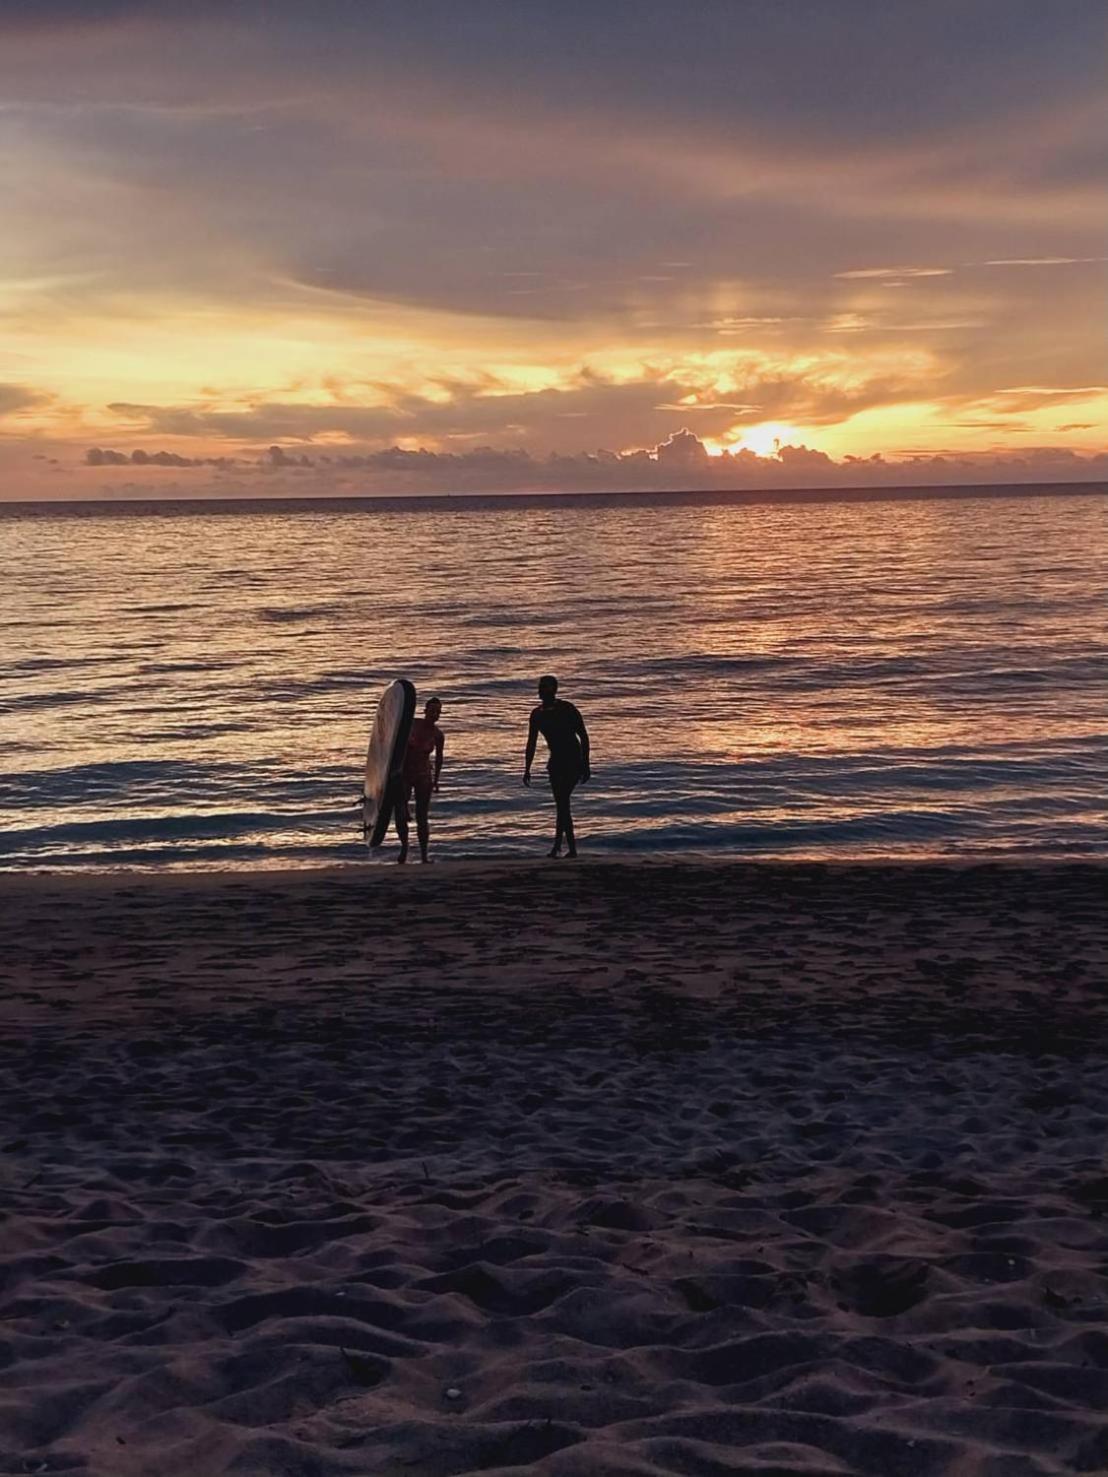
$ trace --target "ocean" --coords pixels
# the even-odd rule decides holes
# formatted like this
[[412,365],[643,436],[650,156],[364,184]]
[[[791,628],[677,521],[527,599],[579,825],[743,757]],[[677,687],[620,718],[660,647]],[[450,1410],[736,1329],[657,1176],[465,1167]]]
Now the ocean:
[[531,792],[520,781],[536,677],[553,671],[590,726],[595,777],[574,800],[582,850],[603,855],[663,850],[756,856],[1105,856],[1108,841],[1108,490],[1004,494],[767,502],[714,496],[335,503],[0,506],[0,868],[68,869],[293,866],[365,860],[357,804],[367,735],[380,689],[398,675],[442,699],[447,762],[432,812],[434,857],[539,855],[549,843],[553,809],[540,764]]

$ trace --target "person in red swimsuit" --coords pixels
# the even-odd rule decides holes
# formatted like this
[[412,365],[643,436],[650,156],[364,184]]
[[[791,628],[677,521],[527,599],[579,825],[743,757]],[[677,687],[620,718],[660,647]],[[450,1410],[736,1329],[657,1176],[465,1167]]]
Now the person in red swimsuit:
[[399,863],[407,862],[409,843],[409,804],[414,793],[417,833],[422,863],[428,863],[429,827],[429,811],[432,793],[438,791],[444,751],[444,735],[437,725],[442,709],[441,701],[435,696],[426,703],[423,717],[413,720],[401,773],[401,780],[396,808],[396,827],[401,845]]

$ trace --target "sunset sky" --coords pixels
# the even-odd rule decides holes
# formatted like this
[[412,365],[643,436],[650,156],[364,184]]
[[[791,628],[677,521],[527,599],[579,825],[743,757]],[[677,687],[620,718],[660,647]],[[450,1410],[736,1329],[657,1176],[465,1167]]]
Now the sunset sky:
[[1108,476],[1108,366],[1105,353],[1105,6],[1089,0],[431,0],[157,4],[107,0],[6,0],[0,7],[0,312],[0,497],[352,492],[1090,478]]

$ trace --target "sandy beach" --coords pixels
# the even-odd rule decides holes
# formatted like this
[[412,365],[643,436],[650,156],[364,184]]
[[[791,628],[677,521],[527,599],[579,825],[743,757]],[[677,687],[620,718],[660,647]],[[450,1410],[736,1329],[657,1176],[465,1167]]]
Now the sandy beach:
[[1000,866],[759,864],[658,860],[239,874],[0,878],[0,960],[6,1025],[0,1045],[0,1473],[88,1471],[99,1477],[376,1474],[770,1474],[993,1477],[1108,1470],[1108,948],[1104,869],[1093,865]]

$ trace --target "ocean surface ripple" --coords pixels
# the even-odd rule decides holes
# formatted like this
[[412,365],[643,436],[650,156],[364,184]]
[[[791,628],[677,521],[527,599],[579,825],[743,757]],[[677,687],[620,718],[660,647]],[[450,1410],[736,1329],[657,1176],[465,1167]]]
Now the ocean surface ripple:
[[519,783],[535,677],[552,670],[590,723],[596,775],[576,803],[584,844],[592,851],[682,850],[784,855],[1106,855],[1108,840],[1108,496],[993,496],[979,499],[757,506],[628,499],[572,505],[196,508],[0,514],[0,868],[296,865],[363,858],[357,799],[367,733],[380,689],[400,674],[443,699],[447,765],[432,814],[438,856],[520,854],[543,847],[552,819],[548,793]]

